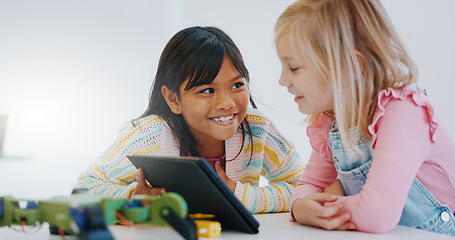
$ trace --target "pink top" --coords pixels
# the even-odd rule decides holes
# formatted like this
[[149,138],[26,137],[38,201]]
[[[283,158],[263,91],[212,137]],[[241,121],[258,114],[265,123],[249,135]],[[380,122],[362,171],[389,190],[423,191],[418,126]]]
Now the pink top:
[[218,162],[220,162],[220,164],[223,170],[225,170],[226,160],[226,154],[223,154],[223,156],[217,158],[213,158],[207,159],[206,160],[209,164],[209,165],[215,169],[215,164]]
[[[220,162],[220,164],[223,170],[226,171],[226,153],[224,153],[221,157],[213,158],[209,158],[205,159],[208,164],[215,170],[215,164],[218,162]],[[191,156],[191,154],[187,153],[187,156]],[[180,154],[180,156],[185,156],[184,154]]]
[[[455,208],[455,147],[448,132],[438,119],[427,97],[419,92],[415,87],[405,87],[397,90],[390,88],[381,91],[378,96],[378,106],[372,122],[368,129],[372,136],[373,161],[367,177],[367,181],[359,194],[339,198],[337,202],[343,202],[343,211],[349,211],[352,216],[351,220],[356,224],[358,230],[377,233],[387,232],[396,226],[400,219],[407,195],[415,175],[440,203],[445,204],[454,212]],[[293,195],[291,203],[312,193],[323,192],[338,176],[332,160],[332,154],[328,144],[328,133],[332,123],[331,119],[322,115],[315,127],[306,129],[313,150],[300,182]]]

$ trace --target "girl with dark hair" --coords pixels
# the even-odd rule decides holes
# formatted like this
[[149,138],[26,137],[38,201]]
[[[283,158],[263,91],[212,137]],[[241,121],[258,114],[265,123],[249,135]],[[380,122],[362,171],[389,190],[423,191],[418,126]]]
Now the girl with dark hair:
[[[126,157],[130,155],[141,154],[171,156],[199,156],[206,159],[246,208],[253,213],[289,211],[292,192],[304,168],[304,163],[296,151],[294,146],[277,131],[273,123],[261,113],[257,111],[249,92],[249,75],[240,52],[229,36],[218,28],[210,27],[191,27],[182,30],[173,36],[162,53],[153,85],[147,110],[124,129],[113,145],[80,176],[75,188],[86,188],[94,192],[115,196],[130,197],[134,194],[163,194],[165,189],[152,187],[145,180],[142,169],[137,170]],[[269,181],[269,186],[258,187],[261,174]]]

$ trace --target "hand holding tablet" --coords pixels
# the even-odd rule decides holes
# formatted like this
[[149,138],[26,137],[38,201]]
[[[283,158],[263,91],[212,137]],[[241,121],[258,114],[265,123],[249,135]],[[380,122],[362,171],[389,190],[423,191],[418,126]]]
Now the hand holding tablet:
[[222,180],[215,171],[203,158],[191,157],[167,157],[148,155],[135,155],[127,157],[138,169],[142,167],[146,180],[155,188],[164,188],[169,192],[177,192],[187,201],[189,214],[194,214],[199,213],[215,215],[215,219],[220,222],[223,229],[229,229],[249,233],[258,233],[259,224],[249,211],[246,209]]

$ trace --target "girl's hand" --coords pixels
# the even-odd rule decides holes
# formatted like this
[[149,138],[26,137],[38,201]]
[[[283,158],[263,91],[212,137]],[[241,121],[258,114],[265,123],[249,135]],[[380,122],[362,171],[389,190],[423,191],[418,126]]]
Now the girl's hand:
[[229,188],[233,193],[235,191],[236,183],[229,178],[226,174],[224,170],[222,168],[219,162],[216,162],[215,165],[215,169],[217,173],[224,182]]
[[339,179],[336,179],[331,185],[324,190],[325,193],[329,193],[335,195],[341,196],[345,196],[345,193],[343,188]]
[[328,230],[351,230],[356,228],[355,224],[349,221],[351,217],[350,213],[348,212],[340,214],[340,210],[343,208],[341,203],[334,204],[330,206],[324,206],[325,202],[333,202],[337,200],[338,196],[326,193],[316,193],[310,195],[305,198],[297,200],[293,203],[292,210],[293,215],[297,222],[301,224],[313,226],[322,228]]
[[137,172],[136,177],[137,184],[136,188],[133,193],[133,195],[143,194],[150,195],[158,195],[163,194],[167,192],[166,189],[162,188],[154,188],[146,181],[143,170],[142,168],[139,168]]

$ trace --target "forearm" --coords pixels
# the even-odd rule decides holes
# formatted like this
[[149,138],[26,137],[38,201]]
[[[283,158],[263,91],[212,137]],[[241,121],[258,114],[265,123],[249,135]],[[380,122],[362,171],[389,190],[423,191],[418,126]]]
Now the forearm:
[[319,193],[324,192],[324,189],[328,187],[335,181],[337,177],[337,173],[332,161],[333,160],[327,160],[322,158],[319,153],[313,150],[310,156],[310,158],[296,189],[293,194],[292,202],[299,198],[303,198],[313,193]]
[[253,213],[286,212],[290,210],[290,204],[293,190],[295,189],[295,185],[284,182],[275,183],[268,186],[261,187],[253,186],[247,183],[243,184],[238,181],[236,188],[235,194],[246,208]]
[[[129,161],[126,157],[122,158],[119,156],[118,158],[108,159],[105,157],[100,158],[91,163],[88,169],[83,172],[78,178],[75,188],[84,188],[90,191],[106,195],[128,197],[130,196],[135,187],[135,183],[133,184],[137,170]],[[109,156],[109,154],[105,154],[105,156]]]
[[[242,176],[240,181],[236,183],[234,194],[250,212],[255,213],[282,212],[290,211],[290,202],[292,194],[304,168],[303,160],[295,153],[293,147],[290,153],[286,154],[287,158],[283,158],[280,169],[270,165],[270,161],[264,161],[262,170],[254,169],[245,170],[245,172],[256,172],[256,174],[250,174]],[[261,187],[258,186],[261,171],[268,182],[268,185]],[[273,172],[265,171],[270,169],[274,169]]]
[[110,196],[125,197],[131,197],[132,193],[136,187],[136,182],[130,183],[118,184],[120,183],[115,183],[105,178],[96,177],[92,174],[88,174],[87,175],[88,171],[79,176],[78,181],[74,187],[76,189],[85,189],[91,192],[94,192],[98,194],[102,194]]

